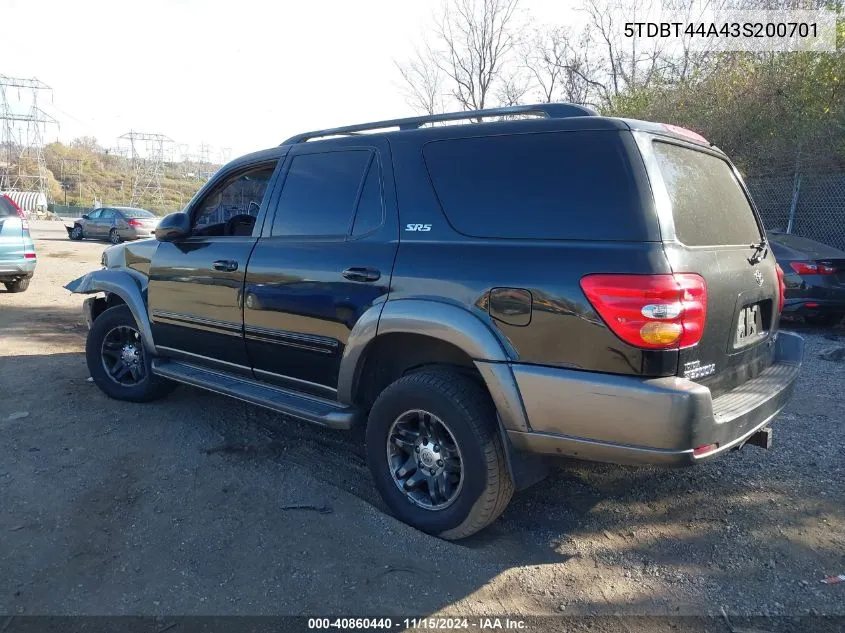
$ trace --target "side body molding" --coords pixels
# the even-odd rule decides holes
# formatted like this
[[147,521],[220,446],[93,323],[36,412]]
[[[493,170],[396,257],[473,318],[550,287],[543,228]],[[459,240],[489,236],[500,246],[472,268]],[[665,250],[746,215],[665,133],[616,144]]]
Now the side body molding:
[[[506,428],[525,428],[524,415],[510,369],[506,364],[517,356],[507,340],[500,336],[481,319],[466,309],[452,304],[427,299],[398,299],[370,308],[357,322],[350,335],[342,357],[338,383],[338,400],[344,404],[352,404],[354,387],[358,379],[367,346],[378,336],[394,333],[419,334],[442,340],[461,349],[476,362],[503,418]],[[500,369],[494,366],[498,363],[503,363]],[[505,379],[505,385],[498,383]]]
[[156,353],[146,305],[146,279],[142,274],[119,269],[104,269],[91,272],[68,283],[63,287],[73,293],[82,294],[91,294],[101,292],[113,293],[121,297],[132,313],[137,324],[146,349],[151,353]]

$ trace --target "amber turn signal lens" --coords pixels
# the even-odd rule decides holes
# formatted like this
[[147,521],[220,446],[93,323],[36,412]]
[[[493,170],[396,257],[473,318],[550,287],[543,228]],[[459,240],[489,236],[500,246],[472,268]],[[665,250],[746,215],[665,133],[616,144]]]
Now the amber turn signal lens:
[[673,343],[679,339],[683,331],[683,327],[679,323],[661,322],[648,322],[640,330],[640,336],[644,342],[654,345],[668,345]]

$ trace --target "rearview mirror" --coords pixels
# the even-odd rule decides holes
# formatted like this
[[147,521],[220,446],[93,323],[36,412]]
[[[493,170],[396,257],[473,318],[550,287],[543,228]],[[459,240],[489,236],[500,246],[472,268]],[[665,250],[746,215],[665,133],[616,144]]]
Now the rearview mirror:
[[191,234],[190,218],[187,213],[175,212],[164,217],[158,224],[155,229],[155,236],[157,240],[164,242],[173,242],[187,237]]

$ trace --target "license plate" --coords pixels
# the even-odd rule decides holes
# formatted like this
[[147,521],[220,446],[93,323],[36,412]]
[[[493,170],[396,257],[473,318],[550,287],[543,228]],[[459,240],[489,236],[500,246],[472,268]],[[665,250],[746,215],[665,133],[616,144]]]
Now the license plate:
[[753,305],[744,307],[740,312],[736,330],[735,345],[739,346],[747,344],[751,342],[763,334],[762,314],[759,303]]

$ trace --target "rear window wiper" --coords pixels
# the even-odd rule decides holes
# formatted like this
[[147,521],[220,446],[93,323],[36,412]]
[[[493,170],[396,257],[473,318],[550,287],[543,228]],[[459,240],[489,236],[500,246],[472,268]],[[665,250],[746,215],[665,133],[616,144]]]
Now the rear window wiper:
[[765,237],[758,243],[749,245],[749,248],[753,249],[754,251],[747,261],[753,266],[761,261],[767,256],[769,248],[767,239]]

